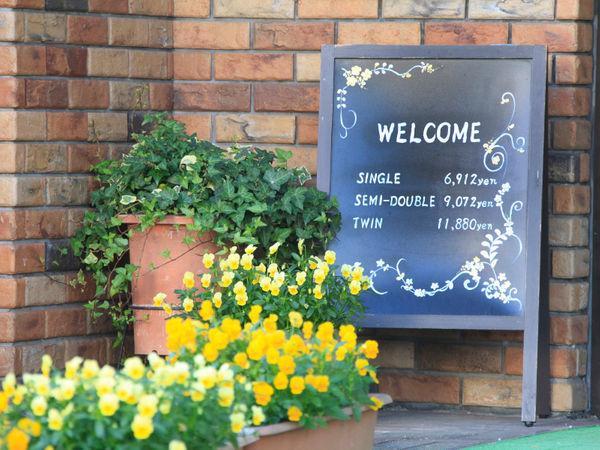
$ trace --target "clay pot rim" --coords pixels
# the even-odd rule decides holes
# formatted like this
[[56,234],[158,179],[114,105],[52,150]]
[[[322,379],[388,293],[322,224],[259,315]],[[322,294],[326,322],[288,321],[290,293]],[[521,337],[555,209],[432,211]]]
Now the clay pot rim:
[[[174,225],[178,224],[182,225],[193,224],[195,220],[191,217],[175,215],[167,215],[161,220],[155,223],[154,225]],[[124,214],[116,216],[125,224],[139,224],[141,215],[133,214]]]
[[[271,436],[302,428],[300,424],[293,422],[286,421],[277,424],[254,427],[249,429],[255,433],[260,437]],[[388,394],[382,393],[374,393],[369,395],[379,399],[385,405],[392,403],[392,399]],[[350,414],[353,412],[349,406],[342,409],[346,414]],[[369,409],[368,405],[361,408],[363,412]],[[326,418],[327,421],[338,420],[333,418]]]

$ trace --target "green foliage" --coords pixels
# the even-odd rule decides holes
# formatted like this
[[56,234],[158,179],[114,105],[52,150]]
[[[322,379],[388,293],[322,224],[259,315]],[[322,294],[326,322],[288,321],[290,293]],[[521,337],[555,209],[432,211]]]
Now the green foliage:
[[152,131],[134,136],[135,143],[130,152],[118,160],[103,161],[93,168],[101,187],[92,194],[92,209],[85,214],[82,226],[71,242],[75,253],[80,257],[85,269],[90,271],[96,284],[96,298],[87,306],[98,315],[109,314],[121,338],[133,318],[129,305],[130,282],[137,267],[127,263],[128,240],[133,230],[127,230],[120,218],[124,213],[140,215],[140,225],[135,229],[143,231],[170,214],[193,218],[193,224],[186,227],[199,235],[214,230],[218,245],[255,244],[263,249],[273,242],[281,242],[280,257],[282,261],[290,259],[298,240],[303,239],[308,252],[319,254],[339,229],[340,217],[336,202],[315,188],[305,186],[311,175],[303,168],[286,168],[291,153],[281,149],[273,152],[251,147],[233,147],[224,149],[185,133],[183,124],[169,119],[163,113],[146,116],[144,123]]

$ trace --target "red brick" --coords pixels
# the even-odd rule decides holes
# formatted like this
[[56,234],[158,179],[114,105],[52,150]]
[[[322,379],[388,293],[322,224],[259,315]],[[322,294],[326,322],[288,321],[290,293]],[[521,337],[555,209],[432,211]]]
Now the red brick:
[[179,50],[174,52],[173,57],[173,66],[174,78],[178,80],[209,80],[211,77],[211,58],[210,53],[199,51],[183,51]]
[[86,48],[76,47],[56,47],[50,46],[46,49],[47,75],[74,76],[84,76],[87,72],[87,52]]
[[40,9],[44,9],[45,4],[45,0],[0,0],[0,7],[17,8]]
[[216,49],[245,49],[249,48],[249,24],[242,22],[224,22],[226,21],[212,22],[176,21],[173,28],[175,48],[193,48]]
[[0,345],[0,376],[4,376],[10,373],[14,373],[18,374],[22,372],[21,365],[21,349],[12,345]]
[[127,49],[105,48],[90,48],[88,57],[89,63],[88,75],[93,76],[116,77],[127,77],[129,73],[129,58]]
[[127,124],[127,113],[107,112],[100,112],[96,113],[88,113],[88,133],[87,140],[92,142],[103,141],[122,141],[127,140],[127,135],[128,131]]
[[108,22],[105,17],[93,16],[87,16],[69,15],[67,19],[67,42],[77,44],[100,45],[108,44]]
[[384,45],[419,44],[421,40],[420,24],[416,22],[347,22],[338,24],[338,31],[337,44],[379,44]]
[[84,338],[70,339],[66,340],[65,356],[65,360],[68,361],[74,357],[77,356],[87,359],[92,359],[97,360],[100,365],[108,364],[107,355],[107,349],[108,351],[106,340],[104,337],[94,337],[92,338]]
[[565,279],[588,277],[590,268],[589,261],[589,252],[587,248],[575,248],[573,249],[557,248],[552,249],[552,276],[556,278]]
[[30,273],[35,272],[44,271],[45,263],[45,243],[0,243],[0,273],[5,274]]
[[265,23],[256,23],[254,31],[254,49],[280,50],[320,50],[323,44],[334,44],[334,24],[329,22],[269,22]]
[[173,22],[166,19],[152,19],[148,21],[148,42],[147,46],[159,49],[171,49],[173,46]]
[[448,376],[436,376],[409,374],[391,371],[382,371],[378,374],[380,381],[379,387],[382,392],[388,393],[395,401],[408,402],[430,403],[459,404],[460,383],[458,377]]
[[174,85],[174,105],[176,110],[223,111],[250,111],[250,85],[246,84],[216,83],[179,83]]
[[65,307],[57,307],[46,310],[46,338],[67,336],[82,335],[86,334],[87,329],[86,318],[86,311],[81,304]]
[[26,308],[12,311],[0,312],[0,328],[3,332],[0,336],[0,342],[13,342],[40,339],[44,337],[45,310]]
[[222,142],[257,142],[280,143],[293,143],[294,139],[295,123],[294,117],[289,115],[271,115],[249,114],[221,114],[216,116],[215,130],[216,134],[216,140]]
[[586,120],[561,120],[553,122],[552,132],[553,140],[553,149],[565,149],[570,150],[575,149],[586,150],[591,147],[591,137],[592,135],[590,122]]
[[208,17],[210,13],[210,0],[174,0],[174,17]]
[[48,132],[48,140],[86,140],[88,136],[88,122],[87,113],[81,112],[47,112]]
[[468,405],[503,407],[511,407],[516,408],[521,406],[521,380],[486,378],[465,378],[463,381],[463,404]]
[[[9,277],[0,278],[0,308],[4,308],[8,309],[13,308],[19,308],[25,305],[25,283],[23,278]],[[7,213],[0,213],[0,224],[4,219]]]
[[548,51],[553,52],[588,51],[592,49],[592,29],[590,24],[580,23],[550,22],[548,23],[513,23],[511,28],[513,44],[528,44],[547,45]]
[[150,83],[150,108],[154,110],[173,110],[173,85],[170,83]]
[[68,107],[74,109],[105,109],[109,107],[109,86],[108,81],[88,79],[83,79],[79,80],[69,80],[68,91]]
[[108,146],[100,144],[72,144],[67,147],[68,169],[69,172],[89,172],[92,166],[108,158]]
[[[17,211],[13,209],[9,210],[0,211],[0,240],[14,240],[18,239],[19,233],[17,226]],[[5,284],[3,284],[4,279],[0,278],[0,305],[2,304],[3,298],[8,299],[5,295],[1,295],[5,293]]]
[[25,102],[25,80],[10,77],[12,78],[0,78],[0,107],[5,108],[15,108],[24,106]]
[[572,55],[562,54],[555,56],[555,77],[557,83],[568,84],[588,84],[592,82],[593,76],[593,60],[591,56],[581,55]]
[[46,80],[26,79],[26,106],[29,108],[51,108],[55,109],[66,108],[68,105],[68,89],[66,80]]
[[505,350],[505,373],[509,375],[522,375],[523,367],[523,352],[522,347],[509,346]]
[[65,342],[46,342],[42,341],[40,342],[29,343],[21,347],[22,359],[21,363],[23,372],[28,373],[39,372],[43,355],[47,354],[51,356],[55,367],[60,368],[64,367],[65,357]]
[[436,18],[456,19],[465,17],[465,0],[446,0],[430,2],[424,2],[421,0],[382,0],[382,16],[385,18],[415,18],[420,19],[425,18],[429,19]]
[[21,46],[17,47],[17,73],[23,75],[45,75],[46,73],[47,60],[46,53],[46,47],[38,45],[28,45],[26,46]]
[[437,344],[421,344],[416,346],[416,353],[417,369],[428,370],[460,372],[476,372],[499,373],[501,369],[501,347]]
[[570,378],[578,375],[578,350],[569,348],[560,348],[552,347],[550,351],[550,376],[553,378]]
[[152,51],[130,50],[129,55],[129,76],[132,78],[144,78],[163,79],[172,78],[172,63],[173,65],[172,55],[164,51]]
[[591,92],[588,88],[578,87],[550,87],[548,90],[548,115],[553,116],[585,116],[589,114],[591,105]]
[[576,19],[591,20],[594,16],[594,0],[557,0],[556,5],[556,19]]
[[343,1],[335,0],[299,0],[298,7],[298,17],[303,18],[334,18],[338,19],[347,18],[377,18],[378,14],[378,0],[347,0]]
[[[0,75],[12,75],[17,74],[18,70],[17,55],[17,47],[13,46],[5,45],[0,47]],[[44,65],[44,71],[45,69],[45,63]]]
[[508,42],[508,24],[504,23],[459,22],[427,22],[425,25],[425,44],[446,45],[456,45],[475,44],[479,45],[492,44],[504,44]]
[[121,14],[128,14],[128,0],[89,0],[89,11],[92,12],[112,13]]
[[45,190],[46,180],[42,177],[28,177],[4,175],[0,177],[0,206],[38,206],[44,204],[45,194]]
[[65,237],[67,211],[60,209],[24,209],[22,212],[22,219],[21,230],[23,237],[28,239],[35,238],[41,239]]
[[550,342],[554,344],[565,344],[569,345],[574,344],[582,344],[587,343],[588,331],[588,317],[584,315],[573,316],[561,315],[559,316],[554,316],[550,318]]
[[149,42],[149,35],[148,20],[144,19],[123,17],[111,17],[109,27],[109,43],[114,46],[147,47]]
[[67,166],[66,161],[66,149],[64,145],[60,144],[43,142],[45,143],[29,143],[26,148],[25,169],[28,172],[42,173],[53,172],[64,172]]
[[175,113],[174,118],[185,125],[187,133],[191,134],[196,133],[199,139],[207,140],[211,140],[211,117],[207,114],[193,114]]
[[317,144],[318,138],[318,116],[308,115],[298,115],[296,121],[297,125],[297,129],[296,133],[297,137],[298,144]]
[[549,305],[550,311],[567,312],[571,312],[583,310],[587,307],[589,290],[589,284],[582,282],[574,282],[551,281],[549,289]]
[[554,19],[554,0],[513,1],[509,0],[470,0],[468,4],[468,16],[472,19],[534,19],[538,20],[545,19]]
[[173,13],[172,0],[129,0],[129,13],[132,14],[146,15],[161,16],[171,16]]
[[319,89],[318,85],[308,84],[265,83],[254,86],[255,111],[288,111],[311,112],[317,112],[319,107]]
[[[568,378],[585,374],[579,372],[579,359],[584,357],[578,349],[558,347],[550,347],[550,376],[553,378]],[[506,374],[513,375],[522,375],[523,361],[523,353],[521,347],[506,347],[505,360]]]
[[216,80],[277,80],[284,81],[293,79],[293,58],[291,54],[270,54],[266,53],[252,54],[228,53],[219,53],[215,54],[214,75]]
[[557,214],[587,214],[590,210],[590,191],[589,186],[573,185],[555,185],[553,189],[553,212]]

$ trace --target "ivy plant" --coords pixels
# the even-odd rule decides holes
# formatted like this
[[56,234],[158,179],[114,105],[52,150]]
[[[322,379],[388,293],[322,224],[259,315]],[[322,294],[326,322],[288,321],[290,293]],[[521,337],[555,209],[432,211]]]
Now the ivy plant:
[[[103,161],[92,168],[101,186],[92,195],[92,209],[85,213],[82,226],[72,240],[73,252],[80,258],[84,269],[91,273],[96,286],[95,297],[86,305],[95,319],[105,314],[109,315],[118,334],[117,346],[133,319],[130,303],[130,283],[138,267],[127,261],[129,236],[136,231],[144,231],[168,215],[177,215],[192,218],[194,223],[186,227],[200,235],[213,230],[216,245],[224,246],[253,244],[265,249],[274,242],[281,242],[279,253],[282,262],[290,260],[299,240],[303,239],[306,249],[314,254],[322,253],[339,229],[340,215],[336,201],[317,189],[306,185],[311,176],[305,168],[287,168],[291,152],[279,149],[274,152],[252,147],[235,146],[223,148],[186,133],[184,125],[161,114],[146,115],[143,125],[150,131],[132,136],[136,144],[120,159]],[[140,224],[131,230],[126,227],[120,217],[126,214],[139,215]],[[83,282],[85,278],[83,270],[78,279]]]

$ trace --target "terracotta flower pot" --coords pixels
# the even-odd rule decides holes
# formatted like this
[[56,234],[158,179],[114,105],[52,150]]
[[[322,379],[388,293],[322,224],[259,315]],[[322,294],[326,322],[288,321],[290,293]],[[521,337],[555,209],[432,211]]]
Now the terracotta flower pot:
[[[296,423],[285,422],[254,428],[259,440],[242,448],[249,450],[371,450],[373,446],[374,432],[378,413],[365,406],[359,423],[351,418],[347,420],[330,419],[325,427],[314,429],[303,428]],[[385,404],[391,403],[391,397],[386,394],[373,394]],[[344,412],[351,414],[350,408],[346,408]]]
[[[130,262],[139,267],[132,280],[133,309],[135,314],[134,333],[135,354],[147,354],[154,351],[160,354],[167,354],[165,323],[167,315],[161,308],[153,306],[153,297],[161,291],[167,295],[166,301],[172,304],[178,304],[178,299],[174,291],[183,287],[182,280],[185,271],[191,271],[197,274],[203,272],[202,257],[205,253],[217,251],[217,247],[214,243],[214,234],[209,232],[199,237],[197,232],[187,231],[186,226],[194,221],[190,218],[169,215],[165,219],[143,232],[134,232],[129,240]],[[139,224],[139,216],[127,215],[119,217],[132,229]],[[183,242],[186,237],[191,240],[189,245]]]

